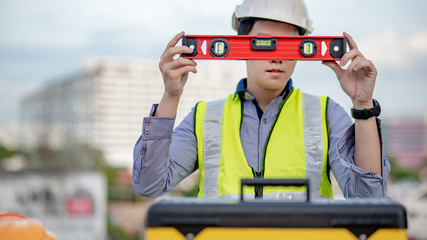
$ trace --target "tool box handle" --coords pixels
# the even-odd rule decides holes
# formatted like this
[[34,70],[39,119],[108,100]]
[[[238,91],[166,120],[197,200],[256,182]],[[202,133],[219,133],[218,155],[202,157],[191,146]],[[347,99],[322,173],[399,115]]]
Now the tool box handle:
[[306,190],[306,201],[310,201],[310,193],[309,180],[307,179],[269,179],[259,178],[256,178],[252,179],[241,179],[241,191],[240,200],[243,201],[243,188],[245,185],[248,186],[297,186],[297,187],[301,186],[305,186]]

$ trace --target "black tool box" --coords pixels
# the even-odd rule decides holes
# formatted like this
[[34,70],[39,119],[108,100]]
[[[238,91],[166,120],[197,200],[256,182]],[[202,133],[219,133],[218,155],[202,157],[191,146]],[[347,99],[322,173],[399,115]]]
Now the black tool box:
[[344,200],[318,199],[296,202],[257,200],[240,200],[180,198],[161,200],[151,205],[148,211],[146,225],[146,240],[172,239],[183,240],[188,239],[201,240],[220,239],[218,240],[237,239],[253,240],[268,239],[367,239],[371,240],[382,239],[407,239],[407,216],[405,208],[400,204],[388,199],[352,199]]

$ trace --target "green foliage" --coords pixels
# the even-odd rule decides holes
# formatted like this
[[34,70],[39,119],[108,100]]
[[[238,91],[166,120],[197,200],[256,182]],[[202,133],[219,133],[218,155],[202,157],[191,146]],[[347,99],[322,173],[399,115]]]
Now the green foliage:
[[132,235],[125,232],[121,227],[114,224],[110,221],[108,221],[107,226],[107,228],[108,236],[110,240],[139,240],[140,238],[138,234]]
[[180,193],[184,196],[187,197],[197,197],[197,196],[199,189],[199,184],[197,181],[191,188],[186,190],[182,190]]
[[102,151],[94,148],[87,144],[77,143],[71,143],[62,148],[54,149],[46,147],[40,147],[31,152],[27,153],[26,157],[28,161],[28,167],[34,169],[56,169],[79,170],[104,170],[107,166],[105,159],[103,155]]
[[390,163],[391,169],[390,173],[390,177],[392,180],[401,181],[420,181],[418,174],[416,170],[417,169],[409,169],[400,167],[397,163],[396,159],[392,157],[388,157],[388,159]]
[[21,154],[21,152],[16,150],[9,149],[2,145],[0,145],[0,162],[4,160],[12,157],[16,155]]
[[107,179],[108,185],[108,199],[110,202],[123,201],[129,201],[134,202],[139,201],[143,201],[147,200],[145,199],[136,192],[131,182],[130,181],[126,183],[121,182],[117,182],[117,176],[121,173],[119,172],[127,171],[127,169],[111,167],[107,167],[104,172]]
[[105,159],[101,151],[86,144],[76,143],[69,143],[64,148],[54,149],[47,147],[40,147],[30,151],[9,149],[4,146],[0,145],[0,162],[4,161],[17,155],[19,155],[23,157],[27,163],[27,167],[32,170],[43,169],[70,170],[104,170],[107,166]]

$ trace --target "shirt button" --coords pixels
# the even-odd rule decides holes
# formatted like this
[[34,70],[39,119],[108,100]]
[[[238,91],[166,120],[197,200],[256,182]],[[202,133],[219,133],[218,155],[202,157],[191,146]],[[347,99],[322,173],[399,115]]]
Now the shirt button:
[[150,135],[150,134],[147,130],[145,133],[146,138],[147,137],[151,136]]
[[146,123],[147,126],[150,126],[151,125],[151,121],[149,120],[147,120]]
[[267,124],[267,118],[264,118],[263,121],[264,124]]

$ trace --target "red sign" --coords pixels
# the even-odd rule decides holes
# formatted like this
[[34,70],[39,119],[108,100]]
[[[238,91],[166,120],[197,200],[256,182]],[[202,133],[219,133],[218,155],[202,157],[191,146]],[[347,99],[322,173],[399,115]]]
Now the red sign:
[[83,197],[74,197],[76,198],[71,198],[67,199],[65,204],[66,212],[71,215],[91,215],[94,213],[94,209],[93,202],[91,198]]

